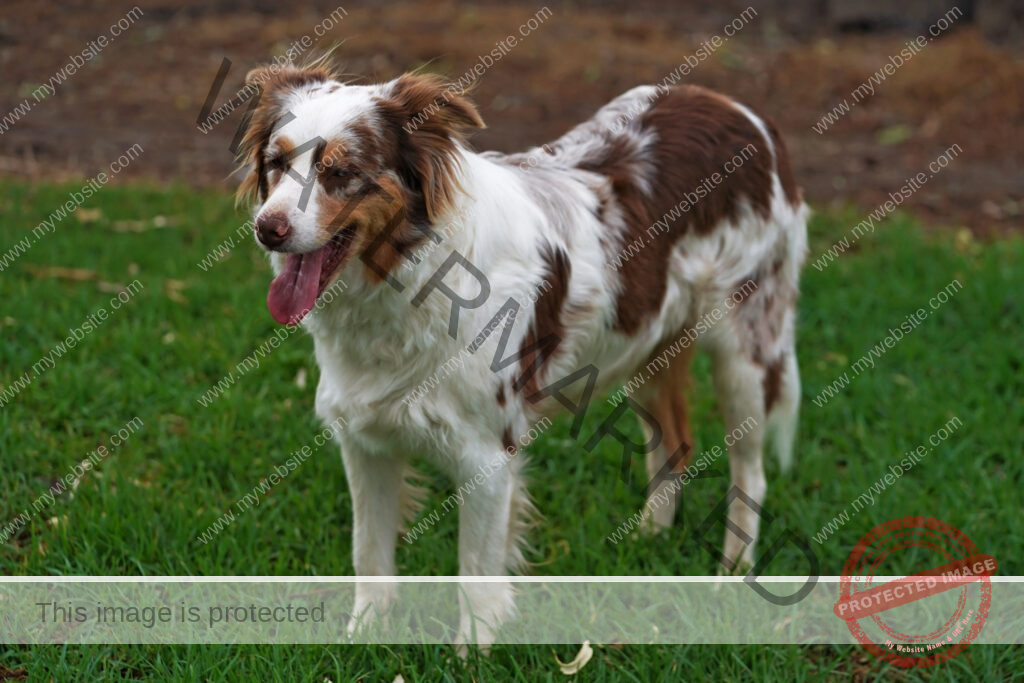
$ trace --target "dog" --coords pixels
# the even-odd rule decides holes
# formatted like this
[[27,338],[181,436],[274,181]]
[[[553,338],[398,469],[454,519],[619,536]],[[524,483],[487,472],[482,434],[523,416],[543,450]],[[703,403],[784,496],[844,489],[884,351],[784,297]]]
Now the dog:
[[[683,472],[693,445],[686,389],[695,345],[710,351],[718,403],[728,431],[753,425],[727,452],[732,483],[759,506],[767,493],[762,452],[770,435],[785,467],[792,455],[800,391],[794,328],[799,272],[806,253],[807,206],[795,181],[785,144],[771,121],[724,95],[695,86],[637,86],[558,139],[522,154],[475,153],[466,138],[485,123],[470,98],[431,74],[406,74],[385,84],[347,85],[322,64],[259,67],[246,76],[261,94],[239,149],[246,174],[238,193],[254,207],[254,233],[275,271],[266,302],[275,321],[304,326],[313,337],[320,376],[315,402],[317,415],[329,425],[343,418],[347,428],[337,433],[353,504],[353,565],[357,576],[394,577],[397,536],[415,516],[420,495],[409,464],[415,457],[431,460],[459,485],[476,479],[459,510],[459,575],[507,577],[524,563],[524,531],[533,515],[518,454],[541,417],[571,412],[577,439],[589,400],[635,377],[643,380],[622,403],[640,416],[648,442],[625,448],[624,458],[643,452],[650,478],[645,519],[654,532],[672,524],[679,490],[658,471]],[[512,582],[465,584],[457,642],[488,644],[515,609]],[[751,541],[727,530],[722,561],[739,568],[753,565],[759,515],[741,500],[732,502],[727,519]],[[375,582],[356,586],[355,616],[368,619],[384,614],[396,596],[396,584]],[[456,376],[425,390],[423,383],[455,356],[463,362]],[[603,435],[622,434],[611,424]]]

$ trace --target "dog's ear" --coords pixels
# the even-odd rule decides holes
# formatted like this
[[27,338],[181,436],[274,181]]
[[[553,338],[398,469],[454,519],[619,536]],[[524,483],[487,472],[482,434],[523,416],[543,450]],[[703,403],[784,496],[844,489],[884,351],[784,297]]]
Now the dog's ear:
[[406,74],[391,82],[386,98],[381,102],[381,114],[399,136],[399,157],[403,179],[422,195],[427,218],[432,220],[443,214],[452,202],[457,188],[455,151],[457,144],[465,143],[470,131],[486,127],[475,106],[465,95],[465,90],[457,85],[447,85],[438,76],[427,74]]
[[245,78],[245,85],[240,94],[246,96],[245,103],[258,96],[259,102],[249,121],[238,151],[239,166],[249,169],[238,190],[237,198],[240,203],[266,197],[265,172],[262,167],[263,153],[276,123],[287,114],[283,107],[287,95],[296,89],[306,85],[326,82],[334,78],[331,70],[323,64],[309,67],[299,67],[288,64],[283,66],[269,64],[250,69]]

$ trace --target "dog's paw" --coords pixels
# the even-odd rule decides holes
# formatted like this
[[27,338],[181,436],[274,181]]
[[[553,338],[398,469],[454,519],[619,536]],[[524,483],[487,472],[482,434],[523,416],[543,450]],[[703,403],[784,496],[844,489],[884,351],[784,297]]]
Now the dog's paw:
[[[731,576],[736,576],[745,577],[754,566],[749,560],[741,559],[736,564],[735,569],[729,570],[724,564],[720,563],[716,573],[716,577]],[[720,589],[722,584],[722,580],[717,580],[712,583],[712,590],[717,593]]]
[[453,644],[456,654],[460,659],[465,660],[468,658],[471,648],[475,647],[484,657],[489,657],[492,646],[494,642],[494,637],[488,634],[487,638],[482,638],[478,628],[475,638],[472,634],[464,632],[461,628]]

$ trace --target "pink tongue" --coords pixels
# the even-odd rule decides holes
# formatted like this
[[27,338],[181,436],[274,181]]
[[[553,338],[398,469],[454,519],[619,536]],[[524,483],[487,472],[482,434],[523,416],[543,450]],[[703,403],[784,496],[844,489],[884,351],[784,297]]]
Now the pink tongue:
[[303,254],[289,254],[286,259],[284,269],[271,283],[267,299],[267,305],[274,319],[281,324],[297,325],[313,307],[319,292],[319,283],[325,248]]

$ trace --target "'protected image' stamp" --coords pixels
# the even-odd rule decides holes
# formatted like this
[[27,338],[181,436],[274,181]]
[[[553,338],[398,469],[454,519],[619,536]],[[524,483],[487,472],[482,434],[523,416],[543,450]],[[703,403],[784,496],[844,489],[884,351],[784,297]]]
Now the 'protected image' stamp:
[[[833,613],[845,620],[853,636],[875,656],[903,667],[928,667],[953,658],[973,642],[983,627],[991,605],[991,576],[999,566],[994,558],[978,552],[978,548],[963,532],[933,517],[914,516],[895,519],[877,526],[862,537],[848,558],[841,575],[840,596]],[[900,562],[899,553],[909,553],[916,563],[921,555],[935,554],[941,559],[934,563],[922,563],[929,569],[877,585],[874,578],[885,561]],[[959,591],[956,605],[949,595],[937,597],[951,591]],[[914,624],[915,630],[901,631],[907,621]]]

